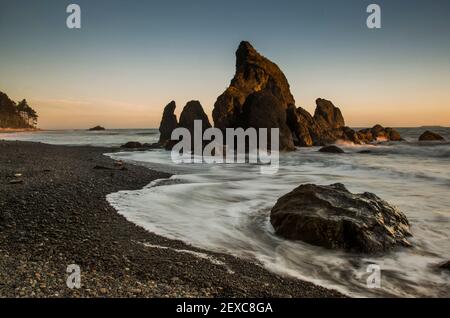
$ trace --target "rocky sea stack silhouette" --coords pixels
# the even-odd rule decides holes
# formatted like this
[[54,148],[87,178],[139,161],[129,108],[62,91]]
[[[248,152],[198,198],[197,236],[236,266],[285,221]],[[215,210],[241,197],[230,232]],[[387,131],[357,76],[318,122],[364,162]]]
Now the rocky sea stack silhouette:
[[171,101],[164,109],[162,118],[159,129],[160,135],[158,144],[162,147],[166,147],[166,145],[170,142],[171,138],[172,131],[176,128],[178,124],[176,115],[175,114],[176,105],[175,101]]
[[[217,99],[214,105],[212,116],[215,127],[224,130],[228,128],[279,128],[280,134],[280,151],[293,151],[295,147],[324,146],[332,144],[339,140],[360,144],[378,141],[402,141],[401,135],[394,129],[376,125],[372,128],[356,131],[346,126],[343,114],[331,101],[321,98],[316,99],[316,108],[313,115],[301,107],[297,107],[287,79],[279,67],[274,63],[262,55],[247,41],[242,41],[236,52],[236,69],[235,74],[229,86]],[[194,120],[202,120],[204,129],[212,126],[198,101],[191,101],[186,106],[178,124],[175,114],[175,102],[171,102],[165,109],[160,127],[161,136],[158,145],[170,149],[170,136],[175,127],[184,127],[192,130]]]
[[203,132],[207,129],[212,127],[209,121],[208,117],[199,101],[193,100],[187,103],[183,109],[180,116],[179,123],[175,114],[176,104],[174,100],[165,107],[159,129],[160,133],[160,137],[158,143],[153,146],[155,146],[164,148],[170,150],[177,141],[171,140],[171,135],[174,129],[179,127],[188,129],[192,136],[194,135],[194,122],[199,119],[202,123]]

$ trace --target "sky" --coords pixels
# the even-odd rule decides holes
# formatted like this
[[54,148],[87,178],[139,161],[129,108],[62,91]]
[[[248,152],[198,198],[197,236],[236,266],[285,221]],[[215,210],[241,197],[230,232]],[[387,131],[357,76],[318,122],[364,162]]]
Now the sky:
[[[0,89],[15,100],[26,98],[39,114],[39,127],[45,129],[83,129],[97,125],[113,128],[158,128],[164,106],[172,100],[176,101],[178,115],[188,100],[199,100],[210,115],[217,97],[226,89],[235,72],[235,52],[241,40],[249,40],[259,52],[276,63],[286,75],[297,104],[313,113],[316,98],[326,98],[342,109],[348,127],[367,127],[379,123],[385,126],[406,127],[429,125],[450,126],[450,0],[316,0],[312,1],[262,0],[147,0],[0,0]],[[368,29],[366,7],[374,2],[381,6],[382,29]],[[82,26],[80,30],[68,29],[66,7],[72,3],[80,4]]]

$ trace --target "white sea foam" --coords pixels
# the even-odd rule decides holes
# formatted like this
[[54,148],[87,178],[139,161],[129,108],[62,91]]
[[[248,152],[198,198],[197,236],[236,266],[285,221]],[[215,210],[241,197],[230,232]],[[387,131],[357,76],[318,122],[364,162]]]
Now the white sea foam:
[[[450,256],[450,199],[448,195],[450,187],[450,173],[447,158],[440,158],[441,153],[449,150],[448,146],[430,147],[431,152],[425,153],[422,147],[412,144],[386,144],[375,146],[362,146],[342,145],[348,154],[336,155],[318,153],[316,148],[304,149],[280,156],[280,172],[274,176],[261,175],[256,165],[171,165],[168,153],[160,151],[115,154],[110,156],[168,170],[176,169],[177,174],[166,180],[159,180],[138,191],[124,191],[108,195],[108,201],[130,220],[151,231],[170,238],[182,240],[199,247],[232,254],[260,261],[270,270],[308,280],[321,285],[334,288],[354,296],[448,296],[448,276],[434,270],[432,265]],[[278,198],[303,183],[329,184],[342,181],[353,192],[373,192],[399,207],[408,217],[412,225],[414,248],[396,251],[383,256],[370,258],[339,251],[331,251],[300,242],[290,242],[275,236],[269,221],[270,210]],[[366,266],[372,263],[380,264],[382,271],[382,287],[378,290],[366,288]],[[372,154],[359,154],[360,150],[371,150]]]

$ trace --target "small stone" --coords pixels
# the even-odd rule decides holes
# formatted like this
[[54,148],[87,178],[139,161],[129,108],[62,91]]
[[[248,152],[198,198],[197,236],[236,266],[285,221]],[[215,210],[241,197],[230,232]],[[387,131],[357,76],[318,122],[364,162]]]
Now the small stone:
[[112,168],[104,166],[99,165],[95,165],[93,169],[98,170],[111,170]]
[[332,145],[328,146],[327,146],[320,149],[319,152],[326,153],[331,153],[340,154],[344,153],[344,150],[336,146]]

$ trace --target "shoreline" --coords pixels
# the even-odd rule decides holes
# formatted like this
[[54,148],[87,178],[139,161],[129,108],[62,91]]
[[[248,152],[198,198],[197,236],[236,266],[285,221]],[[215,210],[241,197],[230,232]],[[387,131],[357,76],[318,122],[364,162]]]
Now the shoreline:
[[[115,161],[103,155],[115,149],[86,146],[58,146],[32,142],[0,141],[0,297],[257,297],[346,297],[336,291],[293,278],[280,276],[253,262],[225,254],[202,250],[179,241],[171,240],[149,232],[125,219],[106,200],[107,194],[119,191],[140,189],[156,179],[169,177],[170,175],[127,163],[121,166],[115,165]],[[71,289],[66,286],[66,267],[71,264],[78,264],[81,270],[81,289]]]
[[27,132],[32,132],[43,131],[42,129],[38,128],[0,128],[0,133],[10,133]]

